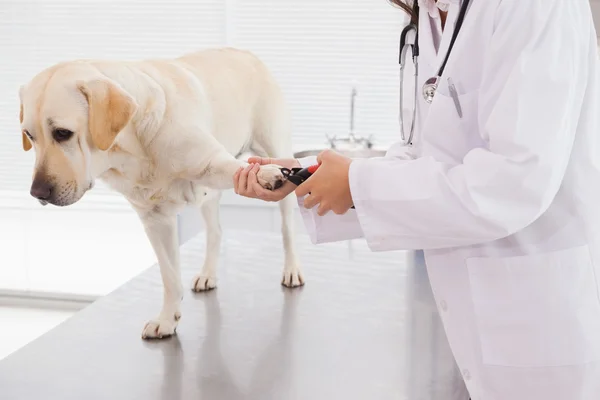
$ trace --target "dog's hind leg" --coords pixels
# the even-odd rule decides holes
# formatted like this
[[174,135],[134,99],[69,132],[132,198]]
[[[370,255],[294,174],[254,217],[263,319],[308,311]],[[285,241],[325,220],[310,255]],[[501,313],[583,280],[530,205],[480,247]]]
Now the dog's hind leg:
[[206,250],[204,264],[200,273],[194,278],[192,289],[197,292],[207,291],[216,288],[216,273],[221,244],[222,232],[220,224],[219,206],[221,195],[221,191],[210,191],[200,206],[200,209],[205,222],[206,236]]
[[293,197],[290,195],[280,201],[279,204],[282,223],[281,229],[282,235],[285,260],[282,283],[285,287],[296,287],[304,284],[304,279],[296,251],[294,233],[294,207],[295,203]]
[[[295,201],[293,195],[289,195],[280,201],[279,204],[281,219],[281,229],[284,253],[285,257],[282,284],[287,287],[296,287],[304,285],[304,279],[299,260],[297,255],[295,243],[294,214]],[[277,146],[269,142],[267,135],[257,137],[257,142],[252,148],[253,152],[259,156],[277,158],[291,157],[291,150],[287,148],[285,141],[281,141]],[[280,133],[286,133],[285,131]]]

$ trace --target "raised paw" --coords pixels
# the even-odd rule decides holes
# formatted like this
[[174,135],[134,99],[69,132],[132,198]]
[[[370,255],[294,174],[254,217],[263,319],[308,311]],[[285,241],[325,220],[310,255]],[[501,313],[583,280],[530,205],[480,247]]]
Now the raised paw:
[[260,169],[257,174],[258,181],[260,185],[264,188],[269,190],[273,190],[277,189],[282,186],[285,178],[279,166],[270,164],[259,167]]
[[304,285],[305,281],[301,271],[297,269],[292,269],[284,271],[282,282],[282,285],[289,288],[299,287]]
[[179,319],[181,318],[181,312],[177,312],[170,318],[166,318],[160,317],[157,319],[149,321],[144,327],[142,334],[142,339],[160,339],[169,337],[175,334]]
[[193,283],[192,290],[195,292],[199,292],[208,291],[216,288],[216,278],[212,276],[208,276],[200,274],[194,278]]

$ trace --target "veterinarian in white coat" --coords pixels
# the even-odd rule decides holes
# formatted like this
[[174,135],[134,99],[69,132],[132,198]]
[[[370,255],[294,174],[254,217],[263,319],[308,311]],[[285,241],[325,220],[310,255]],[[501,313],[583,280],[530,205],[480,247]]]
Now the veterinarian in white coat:
[[[600,400],[600,88],[597,40],[588,0],[472,0],[432,104],[426,102],[418,89],[418,109],[414,148],[395,144],[383,158],[351,160],[329,151],[318,157],[322,165],[312,177],[296,189],[307,229],[315,244],[364,237],[373,251],[424,249],[430,281],[452,351],[472,400]],[[435,11],[422,5],[419,20],[419,88],[436,73],[447,49],[460,4],[451,0],[443,33]],[[255,168],[236,174],[236,193],[275,201],[295,189],[288,184],[272,194],[256,188]],[[445,81],[450,76],[457,90],[462,117]],[[301,165],[311,165],[315,159],[302,159]],[[280,163],[295,164],[290,160],[274,160]]]

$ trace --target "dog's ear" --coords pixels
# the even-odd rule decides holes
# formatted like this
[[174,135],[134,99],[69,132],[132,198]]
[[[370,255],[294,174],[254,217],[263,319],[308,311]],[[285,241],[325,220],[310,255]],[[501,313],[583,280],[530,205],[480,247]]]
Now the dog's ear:
[[[23,131],[22,133],[22,144],[24,151],[29,151],[32,147],[32,145],[29,139]],[[23,122],[23,106],[21,102],[20,107],[19,118],[21,125]]]
[[77,81],[77,87],[86,97],[89,107],[89,129],[93,143],[99,149],[105,151],[112,145],[117,135],[130,121],[138,107],[134,99],[122,89],[114,83],[107,80],[92,80],[90,81]]

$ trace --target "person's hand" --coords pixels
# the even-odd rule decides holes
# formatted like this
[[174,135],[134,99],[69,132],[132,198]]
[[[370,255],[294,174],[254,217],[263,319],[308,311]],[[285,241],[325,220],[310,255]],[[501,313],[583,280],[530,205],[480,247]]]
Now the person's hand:
[[269,190],[265,189],[258,183],[257,174],[261,165],[268,165],[272,164],[287,168],[291,168],[300,167],[300,163],[295,159],[282,159],[272,158],[250,157],[248,160],[249,165],[245,168],[240,168],[234,175],[233,180],[235,193],[245,197],[260,199],[265,201],[276,202],[281,200],[294,191],[295,185],[287,181],[279,188],[275,190]]
[[317,160],[320,165],[316,172],[296,189],[296,195],[300,197],[308,195],[304,201],[304,207],[309,209],[319,204],[317,215],[324,216],[327,212],[332,211],[336,214],[345,214],[353,205],[353,200],[351,194],[349,182],[349,168],[352,160],[331,150],[325,150],[318,155]]

